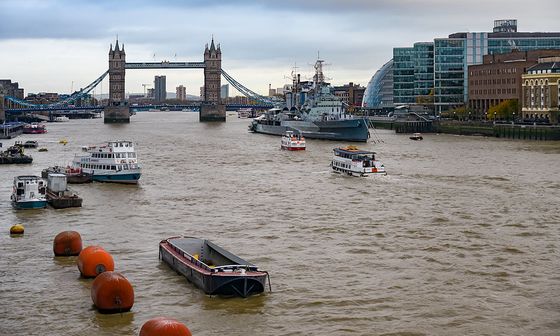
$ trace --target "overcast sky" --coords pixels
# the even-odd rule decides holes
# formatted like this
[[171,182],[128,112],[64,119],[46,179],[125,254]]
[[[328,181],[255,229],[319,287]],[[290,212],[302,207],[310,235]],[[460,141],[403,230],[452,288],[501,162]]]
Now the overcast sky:
[[[304,79],[312,76],[312,65],[318,53],[327,63],[325,74],[334,85],[352,82],[365,85],[378,68],[391,58],[393,47],[409,46],[416,41],[428,41],[460,31],[491,31],[494,19],[517,18],[519,31],[560,31],[558,16],[550,14],[560,12],[560,0],[515,1],[491,0],[450,1],[446,0],[301,0],[251,1],[237,0],[223,1],[201,0],[0,0],[0,77],[19,82],[25,93],[45,91],[62,93],[88,85],[107,69],[109,45],[117,38],[125,45],[127,61],[202,61],[205,44],[210,42],[212,36],[221,45],[223,57],[222,68],[244,85],[262,94],[267,93],[268,83],[277,88],[286,83],[295,63]],[[179,84],[186,85],[187,93],[198,95],[203,81],[202,70],[128,70],[126,76],[126,92],[143,93],[142,84],[153,84],[154,75],[167,74],[167,91],[172,93]],[[95,94],[107,93],[108,83],[105,79],[102,88],[98,87]]]

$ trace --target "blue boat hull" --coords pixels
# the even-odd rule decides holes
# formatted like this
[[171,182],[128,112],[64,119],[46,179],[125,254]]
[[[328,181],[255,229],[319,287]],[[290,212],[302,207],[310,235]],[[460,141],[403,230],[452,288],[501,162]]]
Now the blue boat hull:
[[21,210],[37,209],[46,208],[47,206],[47,201],[45,200],[35,200],[31,201],[12,201],[12,206],[14,209]]
[[93,180],[96,181],[101,182],[124,183],[128,183],[133,184],[137,183],[141,176],[141,173],[131,173],[127,174],[98,174],[100,175],[94,174],[93,176]]

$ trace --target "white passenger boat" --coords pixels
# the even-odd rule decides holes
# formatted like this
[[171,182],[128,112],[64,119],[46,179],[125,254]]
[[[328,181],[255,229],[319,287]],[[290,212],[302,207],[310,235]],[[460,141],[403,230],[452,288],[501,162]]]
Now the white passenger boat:
[[296,150],[305,150],[306,148],[306,142],[304,137],[300,134],[296,134],[295,135],[293,131],[286,131],[281,140],[281,148],[283,149],[295,151]]
[[133,143],[130,141],[109,141],[108,143],[98,146],[85,146],[81,149],[87,154],[83,155],[76,155],[72,163],[72,166],[81,168],[83,172],[93,174],[93,181],[123,183],[137,183],[141,175],[141,168],[138,162]]
[[24,175],[22,176],[18,176],[14,178],[13,187],[13,191],[11,198],[12,207],[16,209],[35,209],[44,208],[47,206],[46,191],[46,182],[37,176]]
[[342,173],[353,176],[367,176],[371,174],[387,175],[383,164],[375,159],[375,152],[360,150],[354,146],[348,146],[344,148],[333,148],[334,154],[331,164],[333,171],[337,173]]
[[64,116],[59,116],[55,117],[54,121],[57,122],[66,122],[70,120],[68,117]]

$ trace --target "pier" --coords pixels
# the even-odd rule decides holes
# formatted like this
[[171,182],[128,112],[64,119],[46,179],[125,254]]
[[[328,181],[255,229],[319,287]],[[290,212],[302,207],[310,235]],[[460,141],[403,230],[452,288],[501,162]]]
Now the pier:
[[368,123],[370,128],[374,128],[394,130],[397,133],[438,133],[462,135],[475,135],[502,138],[511,139],[546,141],[551,140],[560,140],[560,126],[532,124],[494,123],[487,122],[465,121],[461,122],[457,121],[443,120],[428,121],[422,120],[410,121],[412,120],[402,120],[386,117],[368,117]]

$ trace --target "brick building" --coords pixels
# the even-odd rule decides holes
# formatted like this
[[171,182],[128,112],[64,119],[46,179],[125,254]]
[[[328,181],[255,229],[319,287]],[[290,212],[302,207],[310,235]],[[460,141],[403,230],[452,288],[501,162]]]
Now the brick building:
[[524,121],[537,122],[542,122],[554,124],[559,124],[560,98],[560,57],[549,57],[545,58],[541,58],[537,64],[527,69],[527,74],[522,75],[522,117]]
[[355,85],[351,81],[348,85],[336,86],[333,89],[333,94],[341,99],[342,101],[350,106],[357,107],[362,107],[362,102],[366,88],[359,85]]
[[[532,51],[515,51],[508,53],[483,55],[483,64],[477,65],[472,65],[468,67],[469,77],[469,93],[468,106],[478,118],[484,117],[490,107],[497,105],[506,100],[512,100],[521,101],[521,89],[522,85],[521,78],[528,68],[537,64],[540,57],[553,56],[560,56],[560,50],[536,50]],[[519,104],[519,113],[521,109],[521,104]]]

